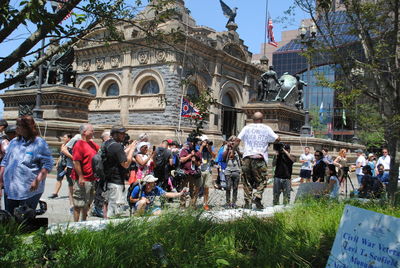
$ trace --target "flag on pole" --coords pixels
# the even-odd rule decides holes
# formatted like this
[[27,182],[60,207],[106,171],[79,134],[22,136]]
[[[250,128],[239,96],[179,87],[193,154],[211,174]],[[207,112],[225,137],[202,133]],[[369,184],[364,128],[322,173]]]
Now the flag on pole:
[[328,135],[332,135],[333,133],[333,127],[332,122],[328,122],[327,125]]
[[319,113],[319,119],[321,124],[323,123],[324,119],[324,114],[323,116],[324,110],[323,105],[323,101],[322,101],[320,106]]
[[346,126],[347,126],[346,117],[345,109],[342,110],[342,115],[343,125]]
[[275,41],[273,31],[273,25],[272,20],[269,16],[268,21],[267,31],[268,35],[268,44],[269,44],[275,47],[278,47],[278,43]]
[[[53,12],[57,12],[63,7],[63,3],[65,3],[69,1],[70,0],[59,0],[57,1],[51,1],[52,7],[53,8]],[[66,20],[71,17],[72,13],[72,9],[63,19],[63,21]]]
[[191,102],[188,99],[184,98],[183,98],[181,110],[181,116],[184,117],[194,117],[200,115],[199,110],[195,108]]

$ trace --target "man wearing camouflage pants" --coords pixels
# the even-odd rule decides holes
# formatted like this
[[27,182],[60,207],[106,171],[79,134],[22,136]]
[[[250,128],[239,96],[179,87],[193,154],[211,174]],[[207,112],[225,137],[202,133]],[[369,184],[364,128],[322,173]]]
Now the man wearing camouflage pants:
[[[244,145],[242,168],[245,205],[245,208],[251,208],[251,201],[255,203],[257,209],[263,209],[263,205],[261,203],[263,192],[267,185],[267,175],[268,149],[269,143],[279,142],[280,138],[270,127],[262,123],[264,115],[260,112],[256,112],[253,116],[253,124],[246,125],[239,134],[235,145],[238,146],[242,140]],[[253,189],[257,190],[253,194]]]

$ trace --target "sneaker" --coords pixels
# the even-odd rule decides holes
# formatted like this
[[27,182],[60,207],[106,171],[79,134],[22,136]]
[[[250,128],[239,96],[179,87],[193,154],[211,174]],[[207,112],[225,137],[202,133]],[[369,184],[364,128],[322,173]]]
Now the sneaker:
[[231,204],[229,203],[227,203],[222,206],[226,209],[230,209],[231,208]]
[[234,209],[238,208],[238,207],[235,203],[232,203],[231,202],[230,207]]
[[203,208],[204,210],[209,211],[210,209],[208,205],[204,205]]
[[246,204],[242,207],[245,209],[252,209],[252,207],[251,203],[244,203]]
[[93,207],[92,212],[92,216],[98,217],[100,218],[104,218],[103,213],[104,212],[100,209],[96,207]]
[[264,209],[263,205],[261,203],[261,199],[259,198],[255,198],[253,201],[253,202],[256,206],[257,209]]
[[58,197],[58,194],[53,194],[51,196],[47,196],[49,197],[47,198],[54,199]]

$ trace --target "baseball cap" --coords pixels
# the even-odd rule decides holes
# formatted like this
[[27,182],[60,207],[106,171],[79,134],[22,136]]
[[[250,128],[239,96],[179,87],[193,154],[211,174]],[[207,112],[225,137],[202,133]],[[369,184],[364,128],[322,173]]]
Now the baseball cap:
[[201,137],[200,135],[200,140],[203,141],[208,140],[208,137],[206,135],[202,135]]
[[0,119],[0,126],[4,126],[7,127],[8,125],[7,121],[4,119]]
[[112,134],[117,133],[125,133],[127,131],[126,128],[125,128],[122,126],[118,125],[114,125],[111,129],[110,133]]
[[145,183],[155,182],[159,179],[153,176],[154,175],[148,174],[150,175],[146,175],[143,179],[144,184]]
[[359,149],[355,150],[356,153],[363,153],[363,150]]

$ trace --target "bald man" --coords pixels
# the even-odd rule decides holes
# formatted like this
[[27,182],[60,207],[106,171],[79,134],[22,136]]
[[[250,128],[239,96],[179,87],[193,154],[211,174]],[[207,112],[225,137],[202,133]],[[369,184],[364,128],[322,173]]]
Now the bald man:
[[[263,209],[263,205],[261,203],[263,192],[267,185],[267,176],[268,148],[270,143],[278,142],[280,139],[278,135],[268,126],[262,123],[264,116],[260,111],[253,114],[253,124],[250,124],[244,127],[238,136],[236,143],[237,147],[243,140],[244,147],[242,167],[245,205],[245,208],[251,208],[251,201],[255,203],[257,209]],[[257,190],[253,195],[253,189]]]

